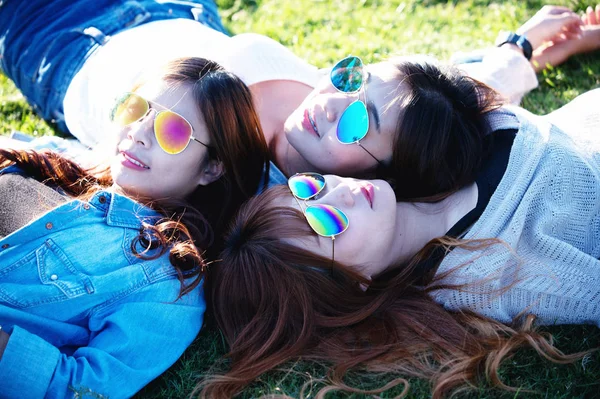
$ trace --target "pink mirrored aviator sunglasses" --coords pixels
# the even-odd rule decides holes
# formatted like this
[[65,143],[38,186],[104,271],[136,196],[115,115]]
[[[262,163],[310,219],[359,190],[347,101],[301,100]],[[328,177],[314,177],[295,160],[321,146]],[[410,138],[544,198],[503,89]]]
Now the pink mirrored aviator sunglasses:
[[[154,121],[154,133],[158,144],[162,150],[169,154],[178,154],[185,150],[192,140],[196,141],[210,150],[214,148],[193,137],[193,128],[189,121],[182,116],[170,110],[162,110],[155,113]],[[150,110],[150,103],[145,99],[139,95],[131,92],[127,92],[118,97],[110,113],[110,120],[114,123],[120,126],[127,126],[142,119]]]

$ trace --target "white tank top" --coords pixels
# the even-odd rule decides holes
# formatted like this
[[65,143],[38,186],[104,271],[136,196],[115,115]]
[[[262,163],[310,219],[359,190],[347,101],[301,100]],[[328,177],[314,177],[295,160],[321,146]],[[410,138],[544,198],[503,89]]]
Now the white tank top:
[[114,99],[123,92],[131,90],[146,68],[161,65],[171,59],[188,56],[201,57],[213,60],[239,76],[248,85],[271,80],[294,80],[314,87],[321,75],[318,69],[298,57],[282,45],[266,36],[250,33],[230,37],[192,20],[176,19],[151,22],[119,33],[111,37],[108,42],[91,55],[69,85],[63,103],[66,124],[72,134],[88,147],[96,147],[106,140],[113,128],[108,118]]

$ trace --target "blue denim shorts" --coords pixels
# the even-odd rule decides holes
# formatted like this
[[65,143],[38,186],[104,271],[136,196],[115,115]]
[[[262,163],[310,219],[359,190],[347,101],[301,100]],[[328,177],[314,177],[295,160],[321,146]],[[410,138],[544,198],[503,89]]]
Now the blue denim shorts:
[[192,19],[221,32],[226,33],[213,0],[162,1],[150,0],[126,1],[104,0],[5,0],[0,3],[0,65],[4,74],[12,80],[40,116],[53,123],[64,132],[68,132],[64,122],[63,101],[68,85],[90,55],[109,40],[110,36],[129,28],[153,21],[179,18]]

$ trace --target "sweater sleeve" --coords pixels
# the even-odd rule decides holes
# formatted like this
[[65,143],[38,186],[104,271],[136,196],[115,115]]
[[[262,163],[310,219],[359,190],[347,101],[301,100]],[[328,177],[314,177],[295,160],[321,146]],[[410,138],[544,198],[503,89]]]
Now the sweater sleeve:
[[[122,300],[94,313],[89,319],[88,326],[91,334],[88,342],[71,353],[66,349],[59,349],[42,338],[15,325],[0,363],[1,398],[66,398],[81,397],[91,393],[98,398],[129,398],[172,365],[195,338],[201,327],[205,304],[198,289],[176,301],[172,298],[165,298],[164,291],[172,292],[179,284],[178,280],[171,279],[151,285]],[[167,299],[161,303],[156,298]]]
[[[530,63],[522,54],[509,48],[503,47],[494,47],[478,52],[477,62],[458,63],[456,66],[469,76],[474,78],[488,85],[496,90],[506,98],[513,104],[519,104],[522,98],[529,92],[538,86],[538,82],[536,74]],[[460,59],[465,57],[454,57],[455,60]]]

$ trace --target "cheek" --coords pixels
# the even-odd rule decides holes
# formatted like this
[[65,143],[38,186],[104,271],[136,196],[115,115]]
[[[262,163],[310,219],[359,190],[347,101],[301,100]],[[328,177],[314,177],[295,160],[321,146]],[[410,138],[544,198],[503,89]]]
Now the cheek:
[[328,143],[324,141],[321,141],[318,146],[305,146],[308,148],[304,148],[305,153],[301,155],[320,170],[325,173],[329,173],[333,174],[344,173],[352,169],[355,160],[351,151],[338,143]]
[[119,143],[127,138],[128,130],[129,132],[129,127],[121,127],[114,125],[113,126],[113,130],[110,132],[109,137],[111,137],[115,142]]

